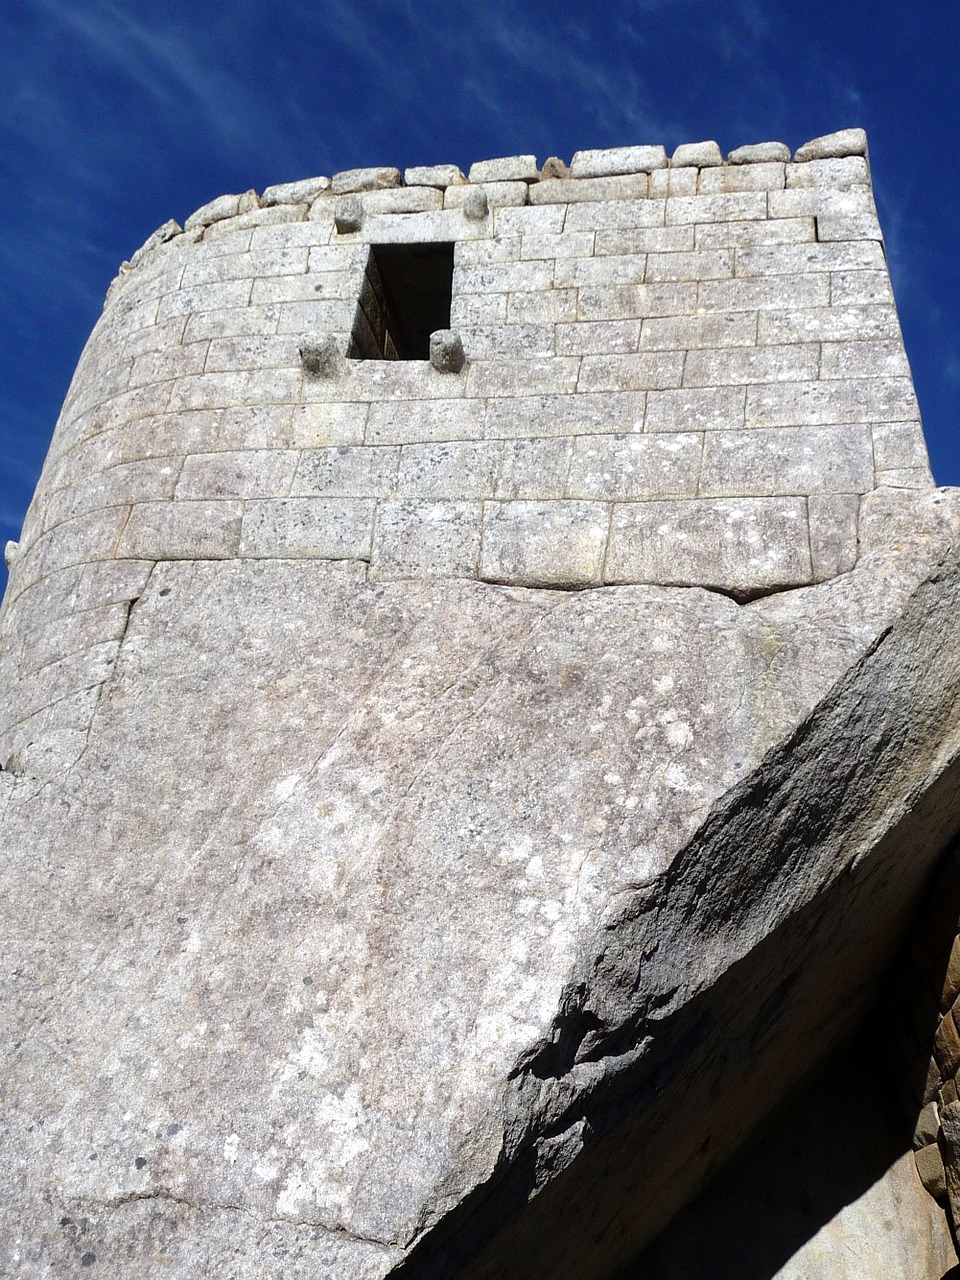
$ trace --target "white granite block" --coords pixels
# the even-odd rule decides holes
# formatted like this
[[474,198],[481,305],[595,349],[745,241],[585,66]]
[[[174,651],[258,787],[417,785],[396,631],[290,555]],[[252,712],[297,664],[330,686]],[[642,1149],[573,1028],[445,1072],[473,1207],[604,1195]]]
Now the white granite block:
[[144,502],[133,507],[117,549],[117,556],[158,560],[181,559],[219,559],[236,557],[239,547],[243,504],[238,501],[211,501]]
[[422,213],[442,209],[444,205],[443,191],[431,186],[406,186],[367,192],[360,195],[360,203],[365,215]]
[[554,324],[575,320],[577,313],[577,289],[571,288],[553,288],[547,291],[515,292],[507,295],[506,321],[511,324]]
[[310,204],[321,194],[332,189],[332,180],[324,175],[280,184],[275,184],[266,188],[260,197],[261,205],[265,207],[285,205]]
[[829,214],[820,215],[817,219],[818,239],[824,243],[835,241],[883,241],[883,234],[877,216],[871,212],[848,216]]
[[746,596],[775,588],[802,585],[812,581],[806,502],[801,498],[743,498],[618,504],[614,506],[604,581],[612,584],[642,582],[670,585],[702,585]]
[[568,476],[566,496],[575,499],[649,499],[697,496],[703,436],[691,433],[665,433],[658,436],[638,434],[581,437],[575,440]]
[[524,232],[521,237],[521,259],[528,260],[543,259],[588,258],[593,255],[595,234],[589,231],[568,231],[559,233]]
[[352,401],[401,401],[434,399],[451,400],[464,394],[466,383],[465,377],[438,372],[429,361],[371,360],[345,360],[337,376],[330,378],[307,378],[303,380],[302,396],[305,403]]
[[234,307],[219,311],[199,313],[188,317],[178,317],[167,324],[180,324],[183,344],[187,344],[205,339],[249,335],[272,335],[277,332],[281,308],[277,305],[266,306]]
[[450,442],[403,445],[401,452],[396,495],[403,499],[479,499],[493,497],[500,468],[501,446],[499,441],[456,441]]
[[644,427],[647,432],[697,432],[735,429],[744,426],[746,393],[745,388],[738,386],[723,386],[702,388],[682,388],[673,390],[653,391],[648,394]]
[[361,402],[345,403],[318,403],[293,406],[291,412],[290,441],[295,447],[308,448],[337,445],[349,446],[363,443],[370,405]]
[[529,190],[527,182],[520,180],[446,187],[444,194],[443,209],[461,215],[466,205],[475,199],[478,191],[486,197],[488,211],[493,211],[495,215],[501,210],[526,205]]
[[716,249],[696,251],[687,253],[651,253],[646,257],[645,282],[678,281],[694,281],[732,277],[734,273],[734,256],[731,250]]
[[853,156],[867,156],[867,139],[865,131],[861,128],[850,128],[818,137],[802,145],[794,155],[794,161],[801,162]]
[[791,158],[790,148],[785,144],[778,141],[747,145],[736,148],[729,153],[727,158],[729,163],[735,165],[741,165],[771,162],[788,162]]
[[450,577],[475,577],[480,551],[481,507],[479,503],[448,501],[382,501],[378,505],[370,574],[375,579]]
[[900,344],[900,329],[896,310],[891,304],[859,307],[838,306],[776,311],[770,310],[759,313],[758,342],[762,344],[802,342],[822,340],[840,342],[862,339],[868,341],[889,340]]
[[224,282],[199,285],[162,296],[157,311],[157,323],[175,316],[207,311],[219,311],[226,308],[246,306],[251,301],[252,279],[237,279]]
[[205,230],[202,244],[209,246],[220,240],[229,238],[230,243],[242,231],[253,232],[260,229],[278,226],[302,223],[306,218],[309,206],[305,204],[287,204],[252,210],[227,220],[216,223]]
[[319,298],[315,300],[298,300],[268,305],[278,312],[277,330],[279,334],[294,334],[298,342],[307,334],[349,334],[356,316],[357,303],[356,298],[328,299]]
[[820,379],[866,377],[910,377],[910,367],[901,340],[893,339],[884,341],[852,341],[826,342],[822,344]]
[[602,321],[688,314],[694,314],[697,310],[698,285],[690,282],[626,285],[608,287],[586,286],[579,291],[578,319],[586,321]]
[[601,580],[609,520],[609,509],[606,504],[594,502],[516,500],[483,503],[483,537],[479,576],[485,580],[537,587],[567,587],[597,585]]
[[757,336],[757,313],[744,311],[694,316],[650,317],[643,320],[639,343],[639,350],[690,350],[755,345]]
[[468,175],[469,183],[474,184],[520,180],[526,182],[536,182],[539,177],[539,171],[535,155],[521,155],[476,162],[471,165]]
[[817,240],[815,219],[811,217],[786,218],[762,221],[707,224],[695,226],[695,245],[699,249],[753,246],[810,242]]
[[770,218],[817,216],[826,214],[840,216],[852,216],[876,213],[872,189],[866,186],[856,186],[843,190],[837,190],[830,187],[810,187],[767,192],[768,214]]
[[[665,201],[638,198],[619,200],[615,199],[599,200],[594,203],[574,203],[564,211],[563,230],[568,231],[586,230],[598,232],[608,230],[630,230],[663,227],[665,223]],[[580,182],[577,189],[581,189],[587,184]]]
[[647,172],[636,172],[624,176],[562,179],[551,180],[538,184],[530,189],[529,200],[532,205],[567,204],[621,200],[636,201],[647,197],[649,190],[649,178]]
[[366,444],[398,444],[437,442],[457,440],[475,440],[483,438],[487,406],[483,400],[470,399],[428,400],[429,401],[378,402],[371,404],[366,432]]
[[658,145],[643,145],[603,149],[581,150],[575,153],[570,166],[572,179],[586,179],[651,172],[652,170],[666,168],[668,163],[665,148]]
[[637,432],[643,431],[645,392],[591,395],[580,392],[574,396],[506,397],[487,400],[486,435],[488,439],[508,439],[522,437],[544,437]]
[[699,193],[704,195],[756,191],[782,190],[785,185],[785,167],[783,163],[757,163],[745,165],[730,165],[714,169],[706,170],[700,175]]
[[198,373],[203,371],[208,352],[209,344],[206,340],[147,353],[135,359],[129,375],[129,388],[134,388]]
[[634,354],[583,356],[578,389],[584,392],[656,390],[680,386],[684,367],[684,353],[671,351],[653,351]]
[[454,257],[455,267],[466,266],[478,266],[499,263],[518,262],[521,256],[520,249],[521,239],[519,235],[497,234],[488,239],[478,240],[458,241],[454,247]]
[[859,270],[835,272],[831,274],[831,306],[848,306],[895,305],[889,273],[885,270]]
[[562,355],[613,354],[624,354],[636,352],[639,346],[642,321],[638,319],[616,321],[564,323],[558,325],[556,331],[557,354]]
[[737,249],[736,276],[799,274],[806,272],[873,270],[885,270],[885,261],[881,245],[873,241],[795,244]]
[[785,186],[787,190],[811,187],[823,187],[838,191],[859,186],[869,187],[870,181],[869,169],[865,157],[852,156],[847,158],[814,160],[803,163],[788,164],[785,168]]
[[241,557],[269,558],[370,559],[375,502],[371,499],[318,497],[299,497],[283,499],[247,502],[244,507],[239,553]]
[[877,487],[920,490],[936,487],[928,468],[916,468],[915,469],[877,470]]
[[554,265],[553,260],[509,263],[495,263],[478,266],[463,265],[455,267],[453,285],[455,294],[535,291],[546,290],[552,287],[554,276]]
[[[451,303],[451,325],[455,328],[486,324],[506,323],[508,295],[504,293],[486,294],[461,294],[455,293]],[[550,293],[537,293],[529,296],[546,297]]]
[[398,169],[384,166],[353,169],[333,174],[331,189],[335,196],[402,186],[402,179]]
[[867,426],[846,425],[841,427],[785,427],[707,433],[705,437],[700,493],[703,497],[797,495],[815,493],[863,493],[873,488],[874,479],[871,431]]
[[395,496],[400,456],[400,448],[387,446],[340,446],[303,450],[290,491],[291,496],[318,496],[372,498]]
[[182,378],[173,383],[169,403],[170,412],[209,408],[225,408],[230,406],[293,403],[299,401],[302,378],[300,369],[271,369],[264,370],[201,374]]
[[236,499],[285,497],[289,492],[299,457],[295,450],[272,449],[265,450],[228,451],[195,455],[185,458],[176,487],[177,501],[187,499]]
[[665,226],[626,228],[604,230],[596,233],[594,253],[598,256],[658,253],[689,252],[695,248],[695,226]]
[[767,215],[767,193],[762,191],[715,195],[674,197],[666,201],[665,216],[667,225],[725,222],[744,220],[765,219]]
[[540,324],[498,324],[486,326],[458,326],[457,331],[462,341],[464,351],[468,359],[487,359],[495,357],[548,356],[555,354],[555,339],[553,326]]
[[671,167],[695,166],[701,168],[723,165],[723,158],[719,145],[713,140],[700,142],[680,144],[675,150],[671,158]]
[[875,461],[879,471],[903,470],[923,470],[929,473],[929,462],[923,432],[919,421],[907,422],[877,423],[873,427],[873,441]]
[[663,169],[655,171],[650,175],[649,197],[656,199],[665,199],[678,196],[694,196],[698,191],[700,171],[694,167]]
[[465,184],[467,180],[458,166],[451,164],[441,164],[429,166],[415,166],[404,169],[404,180],[407,186],[428,186],[440,188],[444,188],[448,186]]
[[505,440],[500,443],[501,454],[500,469],[496,481],[495,496],[500,499],[558,499],[563,498],[573,449],[573,439],[565,436],[555,437]]
[[572,357],[543,357],[526,359],[478,360],[468,365],[467,394],[472,397],[562,395],[576,391],[580,360]]
[[818,382],[781,383],[774,385],[755,385],[747,388],[746,425],[751,426],[837,425],[847,423],[871,423],[920,420],[912,381],[908,378],[890,379],[852,379]]
[[683,386],[704,387],[758,383],[793,382],[806,382],[817,378],[819,365],[819,344],[811,343],[757,347],[739,347],[716,350],[691,350],[687,355],[683,375]]
[[[561,205],[546,205],[538,207],[527,206],[521,207],[504,207],[496,209],[494,214],[495,236],[550,235],[557,235],[564,229],[566,213],[565,207]],[[578,228],[592,233],[592,228]]]
[[556,262],[554,270],[554,279],[557,286],[607,286],[640,283],[644,280],[646,256],[632,255],[564,259]]
[[[475,222],[464,219],[461,209],[445,207],[444,209],[418,213],[394,214],[383,214],[372,216],[364,222],[360,243],[380,243],[455,242],[462,239],[477,239],[489,237],[491,231],[489,219]],[[462,188],[448,188],[446,196],[465,190]]]
[[858,518],[860,498],[857,494],[832,493],[828,494],[812,494],[808,500],[811,552],[814,581],[824,581],[854,569],[858,553]]
[[726,311],[821,307],[830,305],[831,281],[828,273],[817,274],[785,275],[774,278],[756,277],[744,277],[731,280],[703,281],[697,287],[698,304],[701,311]]
[[222,219],[229,218],[240,212],[241,194],[228,194],[217,197],[200,207],[184,221],[184,230],[188,232],[196,228],[207,226]]

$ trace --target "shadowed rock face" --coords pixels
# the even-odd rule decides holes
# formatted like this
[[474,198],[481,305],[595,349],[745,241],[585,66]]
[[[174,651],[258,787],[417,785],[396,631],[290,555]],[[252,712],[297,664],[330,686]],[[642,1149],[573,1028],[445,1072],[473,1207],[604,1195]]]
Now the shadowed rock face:
[[[13,564],[0,624],[0,829],[6,906],[5,1074],[0,1132],[0,1228],[18,1277],[87,1266],[103,1277],[300,1276],[579,1280],[610,1275],[639,1251],[863,1014],[937,853],[958,825],[956,760],[960,690],[960,504],[932,486],[880,245],[861,134],[853,130],[789,165],[775,149],[719,165],[715,146],[692,147],[670,168],[660,147],[578,153],[569,176],[538,178],[531,156],[499,160],[415,189],[384,169],[212,202],[179,230],[163,227],[118,279],[70,392]],[[454,361],[393,360],[391,301],[372,245],[444,244]]]

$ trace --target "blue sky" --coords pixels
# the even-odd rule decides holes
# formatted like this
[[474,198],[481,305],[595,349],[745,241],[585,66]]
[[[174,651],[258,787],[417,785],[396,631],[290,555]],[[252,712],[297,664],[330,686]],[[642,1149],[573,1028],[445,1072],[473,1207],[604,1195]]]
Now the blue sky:
[[955,0],[889,0],[821,5],[784,0],[557,0],[542,6],[523,0],[458,3],[454,0],[188,0],[1,0],[0,265],[0,542],[16,538],[71,374],[118,264],[168,217],[183,218],[214,195],[367,164],[459,163],[519,152],[567,158],[580,147],[718,139],[724,151],[744,143],[780,139],[793,147],[818,134],[854,124],[868,129],[876,194],[936,480],[960,485],[960,448],[956,409],[960,380],[960,218],[956,156],[960,125],[960,7]]

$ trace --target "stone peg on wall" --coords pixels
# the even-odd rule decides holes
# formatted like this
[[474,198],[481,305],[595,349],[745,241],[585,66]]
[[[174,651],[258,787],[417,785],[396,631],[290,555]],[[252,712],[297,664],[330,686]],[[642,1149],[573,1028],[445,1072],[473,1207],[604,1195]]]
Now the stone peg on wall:
[[471,189],[465,193],[462,208],[464,217],[469,219],[480,220],[486,217],[489,211],[489,205],[487,195],[481,186]]
[[19,548],[19,543],[15,541],[11,540],[6,542],[4,552],[4,558],[7,569],[11,570],[16,559]]
[[336,340],[331,336],[305,338],[298,349],[302,365],[307,374],[315,377],[328,378],[333,377],[338,373],[340,366],[340,352]]
[[430,359],[433,366],[439,371],[445,373],[459,373],[463,367],[465,362],[465,356],[462,342],[458,334],[451,330],[437,330],[430,335]]
[[334,214],[335,227],[338,233],[349,233],[359,231],[363,221],[363,210],[361,202],[356,196],[347,196],[336,199]]

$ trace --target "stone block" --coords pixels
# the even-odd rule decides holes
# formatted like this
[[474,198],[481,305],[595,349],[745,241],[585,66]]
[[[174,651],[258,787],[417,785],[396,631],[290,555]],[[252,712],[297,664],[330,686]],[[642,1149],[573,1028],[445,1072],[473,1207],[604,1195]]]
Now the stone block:
[[536,157],[532,155],[519,155],[521,156],[504,157],[472,163],[468,176],[470,184],[477,184],[520,180],[526,182],[538,182],[539,172]]
[[609,520],[609,506],[600,502],[542,501],[486,502],[483,508],[483,538],[479,577],[485,580],[537,587],[574,587],[600,584]]
[[941,1020],[934,1036],[934,1056],[944,1078],[956,1076],[960,1063],[960,1034],[958,1034],[957,1026],[952,1014],[947,1013]]
[[791,158],[790,148],[785,144],[780,142],[766,142],[738,147],[728,153],[728,163],[735,165],[740,165],[770,162],[788,162]]
[[569,178],[571,175],[570,167],[561,158],[554,156],[550,156],[544,163],[540,171],[540,180],[563,179]]
[[876,486],[898,489],[919,490],[933,487],[934,483],[928,468],[882,470],[878,468],[876,475]]
[[634,500],[697,497],[703,436],[691,433],[671,433],[658,436],[638,434],[595,436],[584,436],[575,440],[569,469],[566,496],[575,499]]
[[[239,336],[256,334],[273,335],[277,330],[281,309],[279,305],[267,306],[236,307],[217,312],[206,312],[186,317],[178,317],[166,324],[179,327],[184,344],[211,338]],[[161,334],[166,326],[155,326]]]
[[201,374],[178,379],[171,387],[169,406],[171,412],[200,409],[262,404],[295,403],[300,397],[301,373],[299,369],[278,369],[240,372]]
[[382,501],[378,506],[370,574],[376,579],[455,577],[476,577],[481,541],[481,503],[448,501],[400,501]]
[[265,450],[229,451],[188,456],[184,461],[176,487],[176,499],[234,499],[283,497],[289,493],[299,456],[295,450]]
[[[206,311],[220,311],[226,308],[246,306],[251,300],[251,293],[254,283],[252,279],[237,279],[223,282],[205,284],[167,294],[161,298],[157,310],[157,323],[162,322],[175,316],[181,316]],[[260,302],[259,298],[252,301]]]
[[812,216],[761,221],[711,224],[702,224],[695,227],[695,244],[698,249],[729,247],[750,247],[754,246],[811,242],[817,240],[815,220]]
[[900,343],[900,330],[895,307],[881,304],[876,306],[853,307],[836,306],[777,311],[764,311],[759,314],[758,340],[759,344],[815,341],[844,342],[858,339],[872,341],[886,340]]
[[[561,205],[545,205],[537,207],[527,206],[498,208],[495,213],[495,234],[499,237],[513,237],[527,235],[558,235],[564,228],[567,210]],[[592,227],[576,228],[592,234]]]
[[876,305],[895,306],[890,278],[887,270],[851,270],[831,273],[831,305],[836,306],[872,306]]
[[208,341],[201,341],[147,353],[135,359],[129,375],[129,388],[133,388],[182,377],[203,371],[208,352]]
[[722,386],[723,387],[687,388],[650,392],[647,397],[644,429],[649,432],[725,431],[742,427],[744,423],[746,391],[742,386]]
[[649,178],[647,173],[640,172],[622,176],[607,177],[560,179],[538,184],[530,189],[529,200],[532,205],[567,204],[621,200],[633,202],[647,198],[649,190]]
[[689,252],[695,248],[695,226],[663,226],[611,229],[596,232],[594,252],[597,256],[660,253]]
[[732,277],[734,273],[733,251],[717,249],[675,253],[652,253],[647,256],[644,280],[648,282],[679,281],[694,281]]
[[856,241],[863,240],[883,242],[883,234],[877,216],[871,212],[848,216],[829,214],[823,214],[817,218],[818,238],[820,242],[825,243],[837,241]]
[[400,454],[399,447],[381,446],[341,446],[304,450],[289,490],[290,496],[319,496],[372,498],[393,496],[396,489]]
[[402,179],[398,169],[384,166],[353,169],[333,174],[331,186],[334,195],[344,195],[402,186]]
[[593,255],[595,236],[593,232],[585,231],[574,231],[558,233],[542,233],[533,231],[522,233],[520,258],[524,260],[579,258],[589,258]]
[[149,236],[145,242],[131,255],[130,266],[133,270],[153,251],[181,234],[182,230],[179,223],[171,219],[166,222]]
[[457,242],[454,247],[454,257],[455,267],[468,266],[481,266],[499,263],[512,263],[520,261],[520,251],[521,239],[520,235],[509,235],[498,233],[490,238]]
[[[585,230],[598,232],[612,230],[631,230],[661,227],[665,226],[665,201],[654,201],[638,196],[630,199],[600,199],[589,205],[574,203],[564,211],[562,226],[565,231]],[[587,183],[582,180],[576,185],[578,190],[583,190]],[[634,182],[635,178],[627,178],[625,182]]]
[[261,205],[265,207],[287,205],[310,204],[321,194],[332,189],[332,183],[329,177],[319,176],[281,184],[275,184],[266,188],[261,196]]
[[[508,294],[504,293],[495,294],[458,294],[453,297],[451,304],[451,324],[456,328],[472,327],[481,325],[506,323],[507,317]],[[532,294],[536,297],[550,297],[548,292]]]
[[856,564],[858,552],[858,519],[860,498],[857,494],[817,493],[808,497],[811,551],[814,581],[824,581],[852,570]]
[[255,228],[251,234],[249,250],[256,253],[294,246],[301,246],[309,248],[325,246],[330,243],[332,230],[332,219],[329,227],[316,221],[296,222],[279,225],[269,225]]
[[576,391],[581,361],[574,357],[542,357],[523,359],[477,360],[468,365],[467,382],[467,394],[472,397],[566,395]]
[[295,367],[301,357],[300,350],[304,345],[291,335],[247,334],[230,337],[212,339],[209,344],[203,369],[206,373],[214,373]]
[[408,186],[367,192],[358,197],[365,216],[379,214],[401,214],[439,210],[443,208],[443,192],[432,186]]
[[290,443],[297,448],[310,448],[335,445],[342,446],[357,445],[363,443],[370,406],[365,402],[315,403],[292,407],[289,431]]
[[465,184],[467,180],[458,166],[451,164],[441,164],[429,166],[413,166],[404,170],[404,180],[407,186],[426,186],[444,188],[448,186]]
[[133,507],[118,546],[117,556],[139,559],[169,560],[174,559],[221,559],[234,557],[238,553],[243,505],[240,501],[210,501],[144,502]]
[[412,401],[393,403],[373,403],[370,407],[366,431],[367,444],[419,443],[478,439],[483,437],[486,413],[486,403],[473,399],[436,400],[421,402]]
[[555,341],[554,326],[547,324],[534,325],[502,324],[489,326],[465,327],[460,329],[459,335],[467,355],[471,360],[480,358],[532,356],[541,357],[552,356],[555,352]]
[[444,209],[448,211],[459,211],[466,218],[475,222],[484,220],[490,211],[526,205],[528,197],[528,183],[520,181],[514,181],[459,187],[448,187],[444,194]]
[[917,404],[910,379],[886,379],[855,379],[820,382],[786,382],[774,385],[755,385],[747,388],[746,422],[748,426],[792,426],[890,422],[918,420]]
[[303,399],[306,403],[352,401],[451,399],[463,394],[466,380],[452,377],[435,370],[428,360],[417,361],[345,360],[342,375],[332,379],[303,378]]
[[748,347],[742,346],[718,350],[691,350],[688,354],[683,369],[683,386],[702,387],[763,383],[808,381],[817,378],[820,347],[815,343],[780,346]]
[[699,310],[722,311],[783,309],[798,310],[810,307],[824,307],[830,305],[831,281],[829,273],[813,273],[765,278],[760,276],[701,282],[697,290]]
[[867,157],[867,139],[865,131],[861,128],[850,128],[818,137],[802,145],[796,152],[793,158],[797,162],[856,156]]
[[520,437],[546,437],[639,432],[643,430],[645,396],[643,392],[590,395],[580,392],[569,396],[548,395],[519,398],[492,398],[487,401],[486,422],[486,436],[490,439],[512,439]]
[[696,195],[698,189],[699,169],[692,167],[655,170],[650,176],[649,194],[650,198],[664,200],[671,197]]
[[454,266],[454,291],[458,294],[498,292],[515,292],[547,290],[552,287],[554,275],[554,265],[552,261],[530,261],[530,262],[496,263],[475,266],[467,265]]
[[785,183],[785,167],[783,163],[774,162],[727,166],[706,170],[700,175],[699,192],[703,195],[755,191],[783,190]]
[[158,457],[121,463],[81,476],[76,483],[67,485],[57,491],[48,501],[45,522],[48,528],[88,512],[130,503],[169,499],[173,497],[181,462],[180,458]]
[[[698,307],[698,285],[691,282],[621,285],[609,287],[592,286],[582,287],[579,294],[578,318],[583,321],[605,321],[644,318],[650,316],[674,316],[696,314]],[[830,295],[827,287],[824,295]]]
[[944,978],[940,1000],[941,1011],[945,1012],[954,1005],[960,993],[960,938],[955,938],[952,944],[946,972]]
[[744,311],[695,316],[649,317],[642,321],[639,344],[640,350],[681,350],[714,349],[755,345],[757,336],[758,313]]
[[321,497],[292,497],[287,499],[252,501],[245,504],[239,550],[240,557],[261,558],[370,559],[375,503],[373,499]]
[[456,441],[452,442],[403,445],[400,455],[397,496],[404,499],[479,499],[493,497],[500,468],[501,446],[498,441]]
[[189,216],[184,222],[184,230],[188,232],[196,228],[201,228],[223,219],[229,218],[240,212],[241,195],[228,194],[220,196],[206,203]]
[[694,166],[702,168],[722,165],[723,159],[719,145],[714,141],[680,144],[675,150],[671,159],[671,167]]
[[947,1194],[947,1185],[944,1161],[938,1145],[934,1142],[921,1148],[915,1152],[915,1158],[918,1175],[924,1187],[930,1195],[938,1199],[944,1199]]
[[615,354],[632,353],[638,351],[642,321],[638,319],[629,320],[569,323],[558,324],[556,331],[556,349],[558,355]]
[[624,355],[599,355],[583,357],[578,388],[584,392],[657,390],[680,386],[684,368],[684,353],[670,351],[651,351]]
[[307,333],[349,335],[356,315],[356,299],[326,299],[322,300],[297,300],[278,303],[266,310],[274,309],[278,312],[277,332],[281,334],[295,334],[299,340]]
[[494,495],[500,499],[559,499],[564,497],[574,440],[567,437],[504,440],[500,445],[501,455],[500,467]]
[[604,581],[613,584],[638,583],[711,587],[747,597],[757,592],[811,583],[812,576],[805,500],[798,498],[744,498],[740,499],[627,503],[614,505]]
[[645,274],[645,255],[636,255],[632,255],[578,258],[558,261],[554,269],[554,279],[557,286],[608,286],[643,283]]
[[553,324],[575,320],[577,313],[577,289],[572,288],[554,288],[548,291],[536,292],[535,291],[510,293],[507,298],[506,321],[511,324]]
[[864,493],[873,488],[873,459],[871,433],[867,426],[780,428],[711,432],[705,436],[700,493],[706,497],[795,495],[817,493]]
[[788,164],[785,168],[785,186],[787,190],[811,187],[824,187],[838,191],[860,186],[869,188],[870,180],[869,169],[865,157],[853,156],[848,158],[813,160],[803,163]]
[[813,243],[743,248],[737,252],[736,275],[745,277],[832,271],[885,270],[885,262],[881,245],[870,241],[859,242]]
[[603,149],[581,150],[574,154],[570,168],[573,179],[585,179],[600,178],[618,175],[647,174],[654,170],[666,168],[668,163],[665,147],[657,145],[643,145]]
[[824,342],[822,346],[820,377],[824,379],[860,377],[910,377],[910,369],[905,350],[899,338],[882,341],[850,341]]
[[829,187],[809,187],[767,192],[768,214],[770,218],[818,216],[824,215],[851,216],[876,213],[872,191],[869,187],[855,186],[844,190],[836,190]]
[[665,210],[666,225],[680,225],[762,219],[767,217],[767,192],[761,191],[716,195],[702,195],[670,198],[666,203]]
[[922,1109],[916,1124],[913,1136],[913,1147],[915,1151],[925,1146],[936,1143],[940,1127],[940,1116],[939,1107],[936,1101],[928,1102]]

